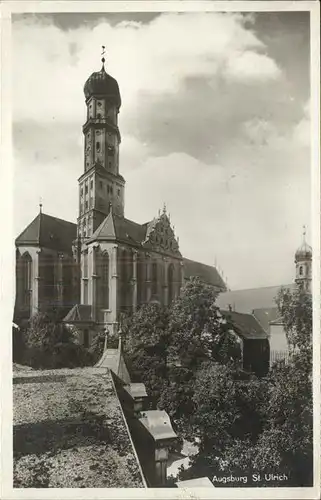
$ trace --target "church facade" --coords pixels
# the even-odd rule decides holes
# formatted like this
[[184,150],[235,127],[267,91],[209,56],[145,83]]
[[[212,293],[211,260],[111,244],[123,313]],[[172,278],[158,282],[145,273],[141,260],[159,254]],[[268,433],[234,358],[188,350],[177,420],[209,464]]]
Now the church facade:
[[193,276],[197,276],[220,292],[226,291],[226,285],[215,267],[184,258],[180,252],[179,243],[165,206],[155,218],[143,224],[139,224],[125,217],[125,180],[119,170],[119,154],[121,135],[118,126],[118,116],[121,104],[118,82],[105,71],[104,60],[101,70],[92,74],[85,83],[84,90],[88,118],[83,126],[84,142],[84,157],[83,172],[79,179],[79,214],[76,224],[44,214],[41,208],[37,216],[16,239],[16,289],[15,322],[19,322],[54,304],[64,313],[64,322],[78,326],[83,333],[85,344],[89,343],[91,334],[100,329],[107,329],[111,332],[115,332],[121,313],[134,312],[140,305],[155,301],[167,306],[177,297],[184,282]]

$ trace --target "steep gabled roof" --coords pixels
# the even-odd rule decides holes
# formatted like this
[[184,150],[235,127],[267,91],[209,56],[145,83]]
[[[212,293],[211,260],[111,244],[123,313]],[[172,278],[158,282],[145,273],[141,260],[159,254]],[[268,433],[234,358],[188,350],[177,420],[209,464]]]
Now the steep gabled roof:
[[232,311],[220,311],[226,320],[240,336],[246,339],[267,339],[267,334],[263,328],[260,324],[252,314],[247,314],[239,313]]
[[36,246],[48,248],[60,251],[64,251],[71,252],[72,248],[72,243],[77,234],[77,225],[68,221],[51,216],[40,212],[36,217],[24,230],[16,239],[15,243],[17,247],[22,246]]
[[88,241],[108,241],[120,240],[129,243],[129,244],[140,245],[145,236],[146,229],[145,227],[130,220],[116,215],[111,211],[106,217]]
[[274,322],[275,320],[279,318],[280,314],[277,307],[273,307],[275,308],[268,308],[254,309],[253,312],[254,317],[258,320],[262,327],[268,332],[270,323]]
[[210,266],[199,262],[184,258],[183,260],[184,268],[184,275],[186,279],[190,279],[192,277],[199,277],[203,281],[208,284],[213,285],[225,291],[226,286],[223,280],[214,266]]
[[92,317],[92,313],[91,306],[89,305],[80,304],[76,304],[68,313],[63,320],[63,322],[71,324],[84,323],[93,322]]

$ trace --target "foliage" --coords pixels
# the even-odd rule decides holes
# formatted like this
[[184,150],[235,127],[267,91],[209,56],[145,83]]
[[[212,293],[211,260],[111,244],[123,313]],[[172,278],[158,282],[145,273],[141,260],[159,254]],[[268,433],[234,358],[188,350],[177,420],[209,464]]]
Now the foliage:
[[[217,374],[211,373],[212,368],[198,375],[198,385],[195,391],[197,405],[195,415],[195,425],[199,428],[201,440],[200,452],[194,461],[192,469],[180,475],[185,478],[201,474],[224,473],[238,475],[247,474],[250,478],[253,472],[260,472],[262,479],[260,486],[308,486],[312,484],[313,449],[312,434],[312,319],[312,311],[311,296],[300,290],[293,291],[281,290],[277,298],[278,306],[283,318],[283,322],[290,346],[290,354],[288,364],[283,361],[275,364],[265,380],[258,381],[252,380],[248,385],[249,392],[245,397],[245,402],[250,412],[247,417],[243,407],[241,412],[243,420],[249,419],[252,412],[251,422],[262,422],[255,432],[235,433],[235,424],[238,420],[239,398],[237,394],[239,384],[232,384],[229,373],[222,366]],[[272,484],[265,478],[265,473],[279,475],[285,474],[288,478],[287,482],[276,479]],[[244,403],[243,387],[241,399]]]
[[96,333],[96,334],[93,338],[92,342],[90,346],[89,351],[91,353],[92,357],[93,364],[97,363],[101,357],[104,351],[105,342],[106,338],[106,334],[104,331],[100,331]]
[[167,379],[167,347],[169,339],[168,326],[168,310],[157,303],[151,303],[142,306],[130,319],[125,319],[123,325],[123,329],[125,352],[126,358],[133,382],[144,382],[151,397],[157,400]]
[[55,310],[49,310],[45,312],[40,312],[31,318],[25,333],[25,337],[26,349],[24,353],[24,363],[33,367],[42,369],[49,368],[55,368],[83,366],[92,364],[92,357],[89,351],[79,344],[75,336],[63,323],[58,321]]
[[170,354],[174,359],[178,359],[181,365],[186,367],[194,371],[205,359],[219,359],[223,362],[228,362],[232,356],[231,353],[236,345],[236,339],[231,334],[222,318],[220,311],[215,302],[216,301],[217,293],[212,286],[202,283],[197,277],[188,281],[181,291],[180,295],[173,304],[171,309],[169,326],[171,343],[169,349]]
[[182,290],[180,295],[172,304],[170,308],[165,308],[157,303],[151,303],[143,306],[131,317],[124,321],[123,330],[125,341],[126,360],[133,380],[145,383],[148,392],[160,408],[164,407],[184,435],[189,432],[189,419],[194,410],[193,393],[193,386],[196,370],[208,359],[218,359],[222,362],[238,362],[240,349],[235,337],[231,334],[222,318],[219,310],[215,303],[216,293],[211,286],[206,285],[196,278],[189,281]]
[[26,348],[25,343],[25,338],[24,331],[20,328],[12,327],[12,350],[13,362],[18,363],[23,363],[24,357],[24,353]]

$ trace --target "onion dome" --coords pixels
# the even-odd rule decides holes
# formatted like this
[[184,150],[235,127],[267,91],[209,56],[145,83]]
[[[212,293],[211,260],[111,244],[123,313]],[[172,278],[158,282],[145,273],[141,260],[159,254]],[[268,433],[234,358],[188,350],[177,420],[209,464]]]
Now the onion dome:
[[84,92],[86,100],[93,96],[104,97],[117,106],[118,110],[121,105],[121,100],[118,83],[114,78],[107,73],[103,63],[101,70],[97,72],[92,73],[90,77],[87,80],[84,86]]
[[306,234],[306,228],[304,225],[303,230],[303,241],[302,245],[298,248],[295,254],[295,262],[298,262],[308,260],[312,260],[312,247],[306,243],[306,238],[305,240]]
[[295,261],[297,262],[301,261],[310,260],[312,259],[312,247],[309,245],[304,241],[302,245],[298,248],[295,254]]

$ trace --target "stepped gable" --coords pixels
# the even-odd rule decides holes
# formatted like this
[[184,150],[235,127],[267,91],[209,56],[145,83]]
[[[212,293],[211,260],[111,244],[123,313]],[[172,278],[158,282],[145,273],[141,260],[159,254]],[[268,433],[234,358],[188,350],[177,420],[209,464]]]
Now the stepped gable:
[[139,224],[126,218],[116,215],[111,208],[109,213],[93,234],[87,241],[89,243],[95,241],[117,241],[126,243],[133,246],[149,249],[181,257],[178,246],[178,243],[167,215],[163,214],[158,218],[143,224]]
[[145,237],[142,243],[145,248],[149,248],[158,251],[162,253],[167,253],[175,256],[181,258],[182,256],[179,250],[179,245],[170,221],[169,217],[166,212],[166,209],[164,208],[163,212],[156,218],[144,224],[145,230]]
[[71,253],[73,239],[75,240],[77,233],[77,225],[73,223],[40,212],[35,218],[16,239],[15,243],[17,247],[22,246],[37,246],[51,249],[59,251],[64,251]]

